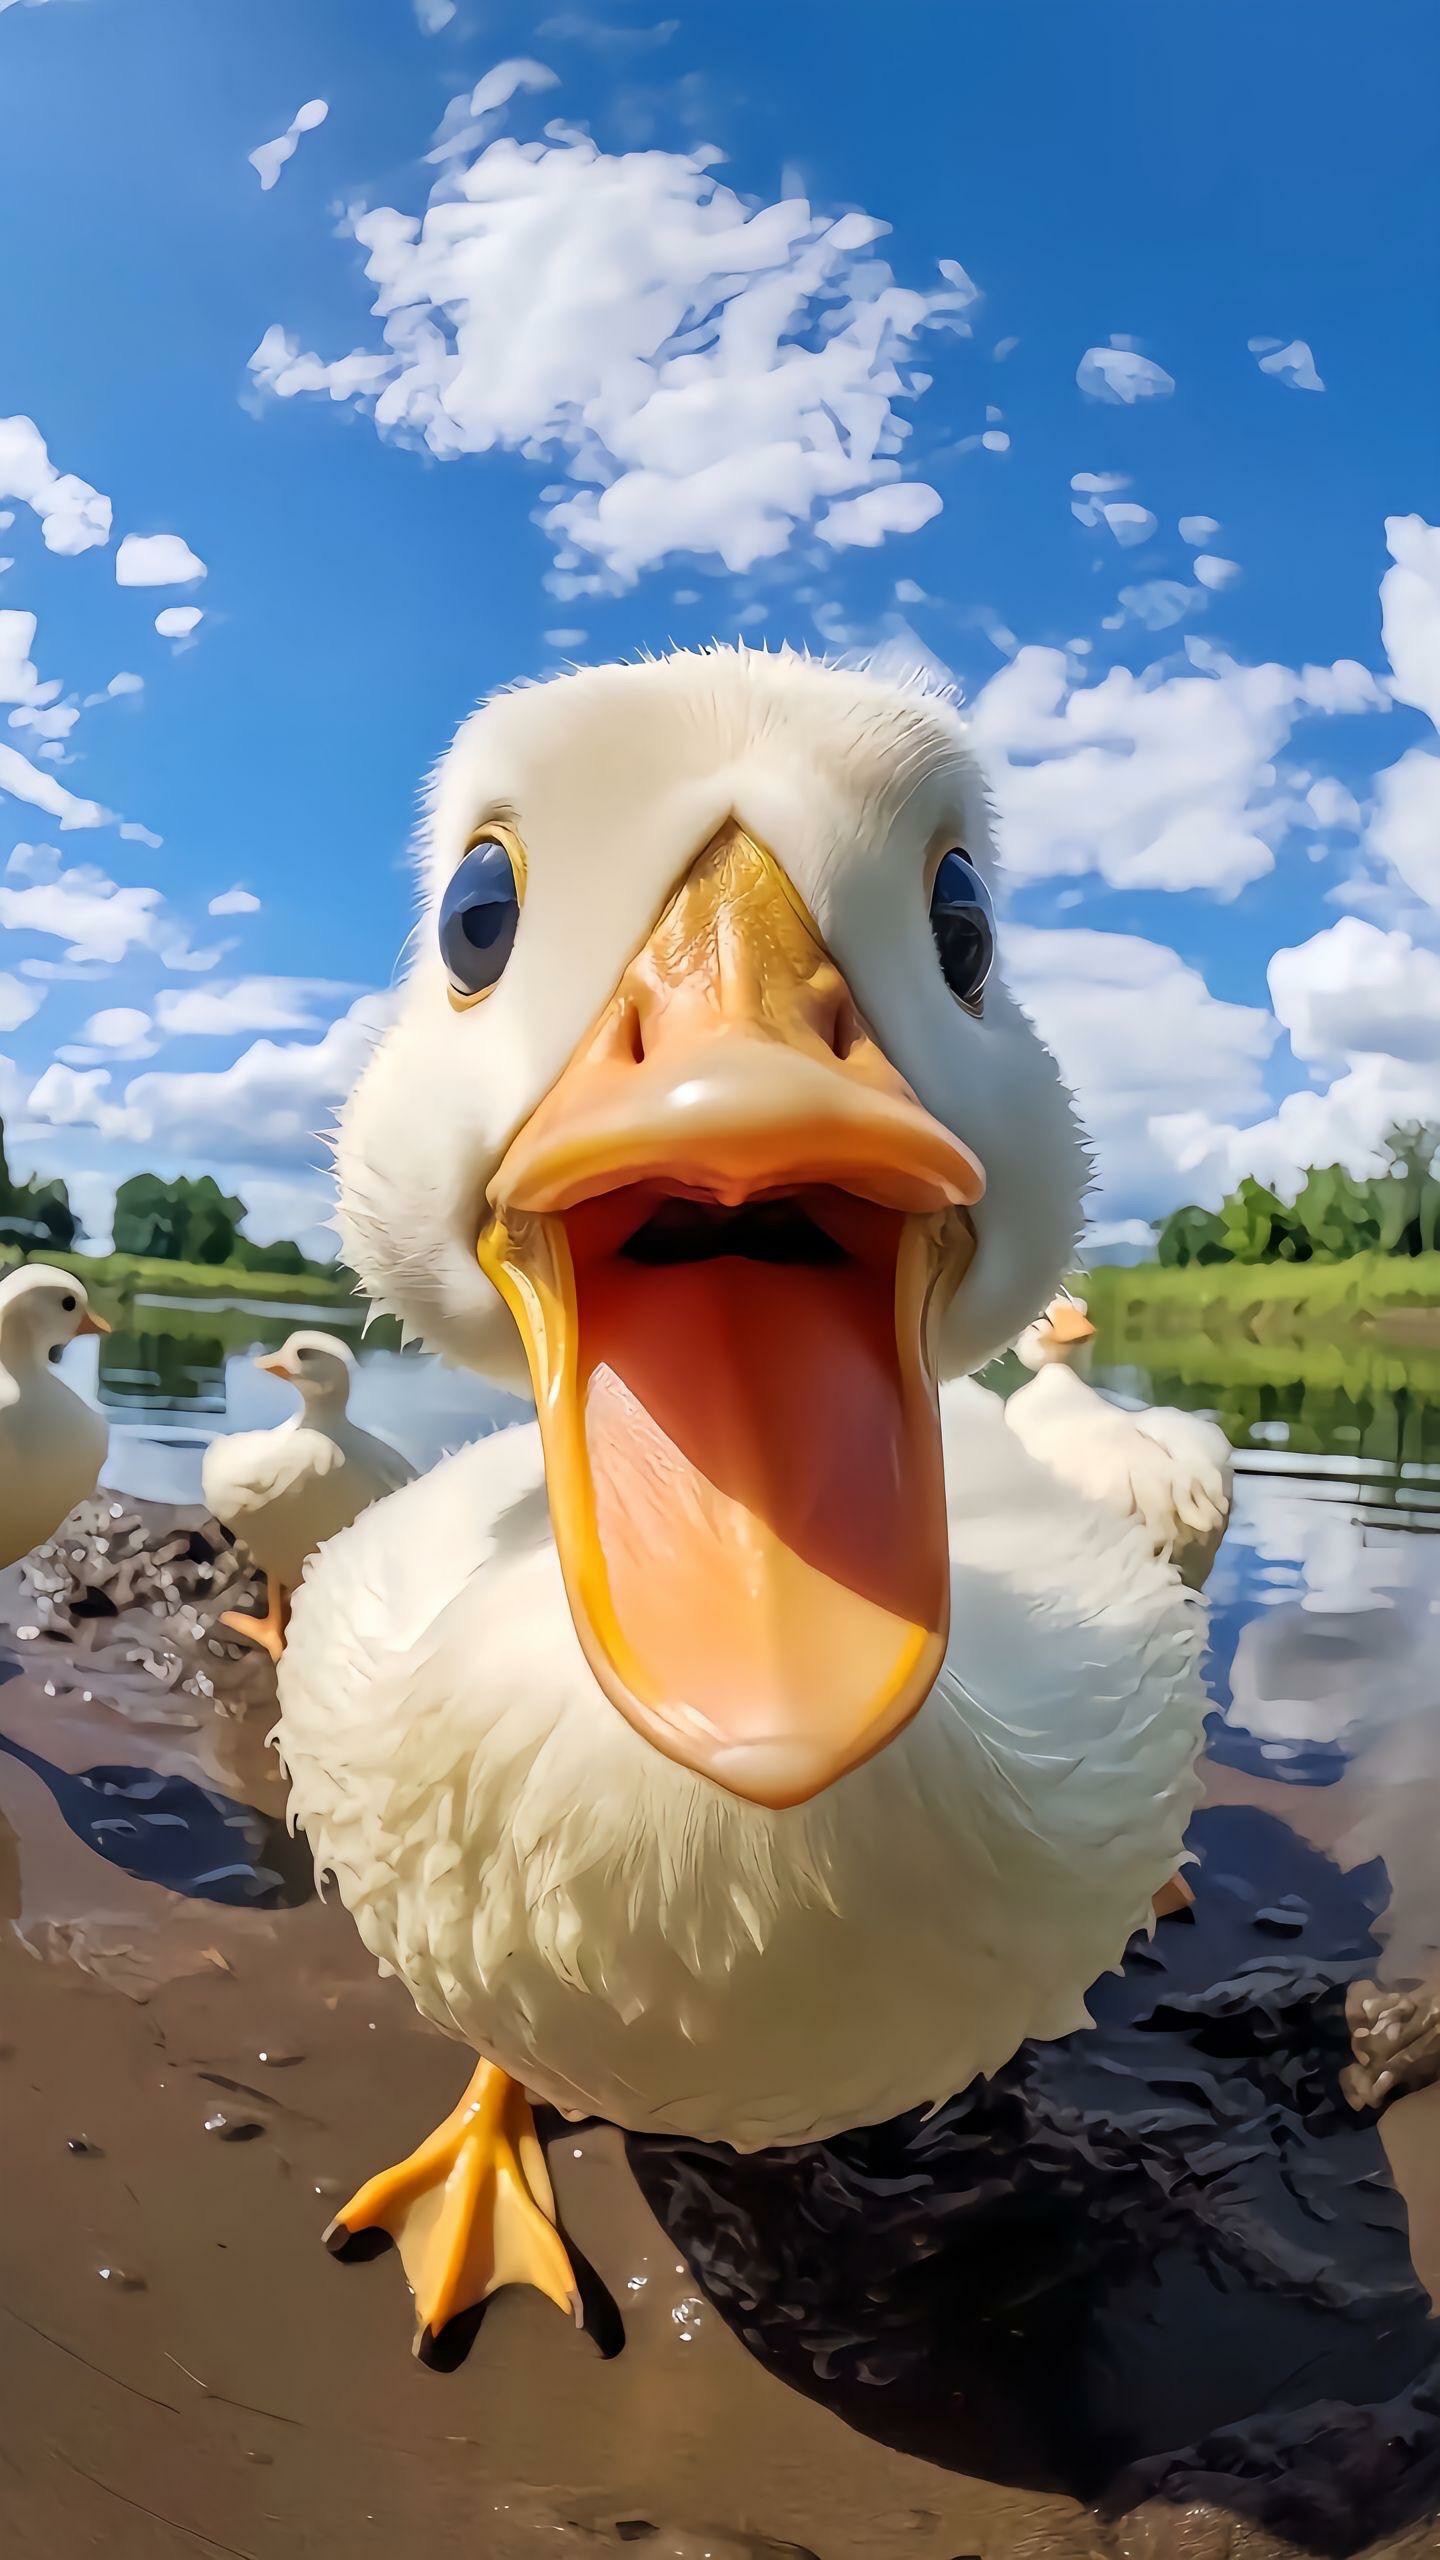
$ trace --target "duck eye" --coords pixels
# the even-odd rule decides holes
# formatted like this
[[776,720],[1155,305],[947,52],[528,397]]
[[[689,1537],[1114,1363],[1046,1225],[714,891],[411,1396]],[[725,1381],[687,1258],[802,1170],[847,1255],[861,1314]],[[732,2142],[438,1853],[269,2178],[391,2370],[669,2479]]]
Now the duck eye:
[[77,1301],[74,1295],[66,1293],[61,1299],[62,1310],[67,1313],[74,1312],[77,1305]]
[[484,838],[469,849],[451,878],[442,901],[439,922],[440,949],[451,987],[460,996],[476,996],[496,985],[511,954],[518,922],[520,901],[514,867],[509,853],[497,839]]
[[988,888],[966,854],[958,848],[946,852],[937,869],[931,893],[930,920],[943,974],[952,992],[965,1004],[976,1004],[994,963],[996,939],[993,905]]

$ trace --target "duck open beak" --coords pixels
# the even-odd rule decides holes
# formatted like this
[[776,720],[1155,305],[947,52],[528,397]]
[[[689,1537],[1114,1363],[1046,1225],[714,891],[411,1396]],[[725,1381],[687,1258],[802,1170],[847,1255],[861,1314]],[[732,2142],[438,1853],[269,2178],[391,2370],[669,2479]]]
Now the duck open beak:
[[971,1151],[927,1113],[876,1042],[789,883],[771,855],[731,823],[697,860],[582,1045],[511,1145],[492,1181],[477,1256],[519,1323],[534,1382],[558,1552],[581,1645],[609,1698],[657,1748],[736,1794],[776,1808],[808,1799],[883,1746],[919,1708],[938,1675],[948,1630],[949,1562],[933,1344],[938,1319],[970,1261],[983,1172]]
[[297,1373],[293,1367],[285,1361],[279,1352],[255,1355],[253,1364],[259,1369],[291,1383],[298,1383]]

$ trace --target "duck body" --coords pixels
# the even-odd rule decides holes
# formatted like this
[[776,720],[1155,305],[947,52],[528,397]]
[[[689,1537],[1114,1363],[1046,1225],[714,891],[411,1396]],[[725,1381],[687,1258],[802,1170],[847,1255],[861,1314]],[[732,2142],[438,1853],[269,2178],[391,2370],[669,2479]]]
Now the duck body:
[[1005,1427],[998,1400],[963,1380],[943,1391],[953,1616],[945,1666],[924,1708],[891,1744],[810,1803],[777,1811],[745,1802],[657,1753],[613,1710],[578,1643],[549,1526],[539,1430],[520,1426],[460,1452],[337,1539],[296,1599],[275,1740],[291,1777],[292,1807],[383,1969],[400,1974],[426,2016],[549,2101],[642,2130],[720,2139],[740,2149],[812,2140],[940,2098],[1001,2066],[1026,2036],[1057,2037],[1087,2022],[1084,1988],[1116,1961],[1180,1854],[1203,1715],[1193,1606],[1129,1534],[1028,1458]]
[[369,1506],[411,1479],[415,1470],[390,1444],[363,1430],[348,1415],[347,1402],[353,1364],[344,1346],[325,1334],[302,1331],[259,1364],[299,1386],[303,1409],[275,1428],[220,1437],[210,1443],[202,1464],[202,1488],[208,1508],[239,1540],[271,1581],[289,1592],[299,1582],[307,1559]]
[[79,1331],[105,1331],[103,1320],[91,1314],[83,1287],[67,1273],[47,1265],[26,1265],[0,1285],[0,1566],[14,1563],[50,1537],[79,1502],[93,1492],[108,1449],[108,1427],[100,1414],[54,1373],[52,1356]]
[[995,968],[994,850],[984,783],[948,698],[800,656],[715,648],[502,693],[464,725],[433,782],[425,827],[426,917],[400,1007],[345,1109],[337,1141],[342,1249],[374,1299],[447,1357],[533,1391],[539,1425],[486,1440],[378,1506],[323,1550],[297,1595],[276,1736],[298,1818],[374,1954],[479,2061],[460,2105],[407,2159],[367,2180],[330,2226],[336,2249],[378,2228],[398,2240],[424,2342],[507,2282],[527,2281],[573,2312],[580,2302],[524,2092],[647,2130],[757,2146],[800,2143],[949,2095],[1035,2037],[1064,2035],[1177,1864],[1203,1718],[1191,1603],[1139,1540],[1027,1458],[994,1399],[963,1382],[1047,1299],[1074,1250],[1087,1160],[1058,1070]]
[[1209,1420],[1166,1407],[1133,1413],[1111,1403],[1062,1362],[1046,1364],[1007,1400],[1006,1417],[1012,1431],[1032,1455],[1086,1497],[1139,1528],[1154,1553],[1171,1563],[1189,1589],[1202,1589],[1214,1563],[1230,1514],[1234,1456],[1224,1432]]

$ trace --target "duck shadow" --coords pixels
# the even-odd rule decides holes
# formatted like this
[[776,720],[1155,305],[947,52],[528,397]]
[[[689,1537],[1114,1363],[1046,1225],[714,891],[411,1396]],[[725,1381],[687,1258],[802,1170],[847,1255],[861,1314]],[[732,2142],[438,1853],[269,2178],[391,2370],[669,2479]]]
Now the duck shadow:
[[0,1753],[26,1768],[46,1786],[68,1830],[112,1867],[143,1883],[161,1885],[184,1896],[234,1907],[268,1910],[295,1907],[315,1897],[313,1859],[302,1837],[291,1837],[282,1821],[179,1775],[162,1775],[145,1765],[101,1764],[79,1773],[68,1771],[0,1732]]
[[1317,2553],[1344,2555],[1440,2511],[1440,2330],[1411,2262],[1404,2205],[1392,2182],[1374,2114],[1352,2112],[1338,2086],[1350,2053],[1345,1993],[1373,1967],[1384,1869],[1342,1872],[1271,1816],[1243,1806],[1201,1812],[1190,1837],[1203,1863],[1194,1914],[1162,1923],[1090,1997],[1095,2029],[1051,2045],[1026,2045],[1002,2074],[938,2108],[815,2146],[743,2156],[697,2142],[629,2137],[628,2154],[643,2193],[715,2308],[753,2356],[863,2433],[953,2470],[1076,2497],[1116,2515],[1147,2497],[1218,2503]]

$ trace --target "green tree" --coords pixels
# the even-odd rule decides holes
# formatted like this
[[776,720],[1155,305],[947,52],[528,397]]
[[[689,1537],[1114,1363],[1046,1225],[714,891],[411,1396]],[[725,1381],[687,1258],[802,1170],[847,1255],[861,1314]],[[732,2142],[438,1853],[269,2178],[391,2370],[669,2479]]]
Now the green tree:
[[1381,1213],[1374,1183],[1356,1180],[1341,1166],[1333,1165],[1309,1170],[1291,1211],[1292,1222],[1307,1241],[1310,1255],[1321,1260],[1335,1260],[1380,1247]]
[[79,1224],[71,1208],[65,1183],[57,1179],[43,1180],[33,1177],[18,1181],[10,1171],[4,1143],[3,1122],[0,1122],[0,1242],[16,1245],[27,1251],[50,1249],[65,1251],[73,1247]]
[[1177,1209],[1160,1226],[1157,1233],[1157,1257],[1161,1264],[1173,1267],[1211,1264],[1231,1260],[1233,1256],[1218,1214],[1193,1205]]
[[1231,1258],[1241,1262],[1252,1263],[1273,1259],[1303,1259],[1308,1257],[1292,1215],[1276,1193],[1247,1175],[1222,1204],[1220,1215],[1221,1235]]

